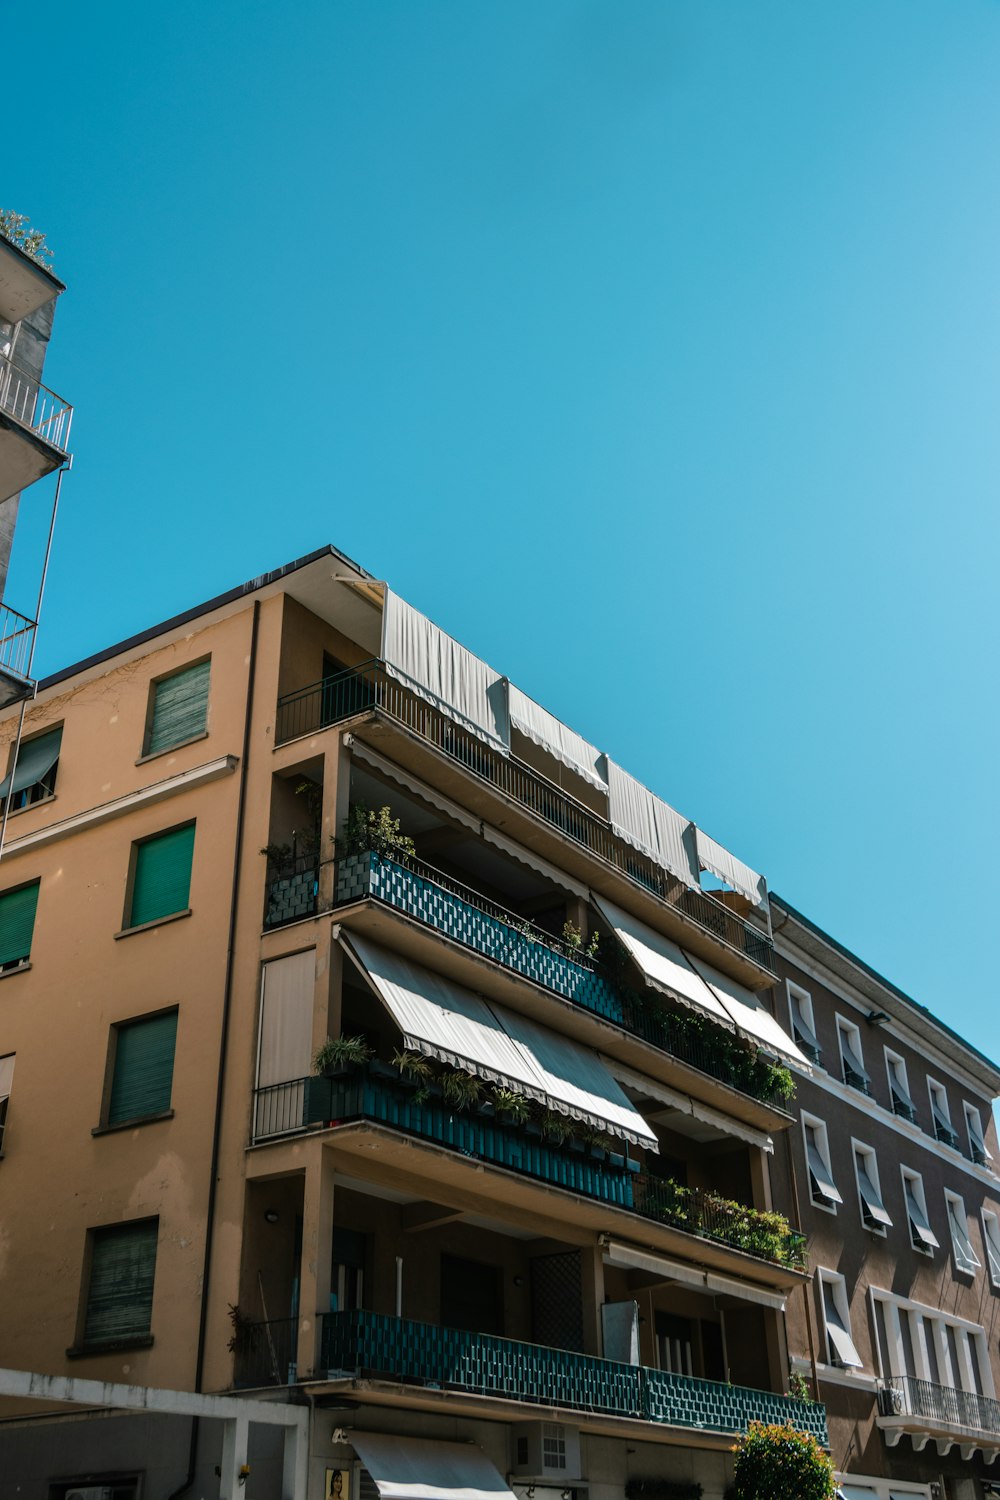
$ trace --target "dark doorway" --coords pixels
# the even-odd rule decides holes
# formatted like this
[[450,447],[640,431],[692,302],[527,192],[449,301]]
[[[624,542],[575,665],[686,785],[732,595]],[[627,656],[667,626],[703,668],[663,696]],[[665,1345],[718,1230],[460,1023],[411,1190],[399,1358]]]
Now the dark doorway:
[[460,1257],[444,1254],[441,1258],[441,1326],[502,1337],[504,1331],[502,1274],[500,1268]]

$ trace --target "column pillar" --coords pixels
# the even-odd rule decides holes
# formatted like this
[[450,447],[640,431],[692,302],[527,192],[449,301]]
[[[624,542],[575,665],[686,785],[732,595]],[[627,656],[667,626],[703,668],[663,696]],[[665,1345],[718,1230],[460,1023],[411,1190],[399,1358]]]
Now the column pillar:
[[317,1140],[310,1151],[305,1170],[300,1281],[298,1354],[298,1376],[300,1380],[317,1370],[322,1315],[330,1310],[332,1240],[334,1209],[334,1168],[332,1152]]
[[580,1249],[584,1353],[596,1357],[603,1357],[603,1339],[601,1317],[601,1309],[605,1300],[603,1253],[600,1244],[596,1243]]
[[223,1441],[220,1471],[220,1500],[238,1500],[244,1491],[239,1481],[240,1468],[247,1463],[249,1421],[243,1414],[227,1420],[223,1422]]

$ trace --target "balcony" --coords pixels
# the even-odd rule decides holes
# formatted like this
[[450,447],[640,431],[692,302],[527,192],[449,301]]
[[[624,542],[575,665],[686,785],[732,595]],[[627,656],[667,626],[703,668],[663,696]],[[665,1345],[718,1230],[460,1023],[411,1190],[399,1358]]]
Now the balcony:
[[240,1389],[291,1385],[296,1381],[296,1358],[298,1327],[298,1318],[286,1318],[269,1322],[247,1323],[240,1319],[235,1322],[232,1344],[234,1356],[234,1385]]
[[764,1213],[641,1171],[640,1163],[618,1153],[570,1139],[561,1143],[547,1140],[536,1125],[511,1123],[497,1116],[490,1105],[459,1112],[434,1093],[418,1101],[416,1086],[401,1078],[394,1068],[375,1062],[329,1077],[313,1077],[256,1090],[254,1104],[255,1142],[293,1130],[296,1117],[300,1128],[346,1125],[358,1121],[373,1122],[461,1155],[464,1160],[495,1166],[598,1203],[612,1206],[687,1236],[691,1235],[777,1268],[792,1282],[806,1267],[805,1237],[778,1215]]
[[[441,756],[464,773],[458,786],[471,810],[494,816],[497,793],[529,819],[524,836],[537,843],[539,827],[557,837],[550,853],[568,867],[575,862],[580,875],[615,899],[621,878],[656,902],[661,916],[668,910],[682,941],[716,962],[727,954],[731,965],[754,986],[772,983],[776,973],[772,944],[768,934],[707,893],[687,887],[614,832],[609,822],[526,764],[490,746],[389,675],[382,661],[375,659],[278,699],[275,744],[280,745],[372,711],[376,719],[406,731],[409,739]],[[417,769],[433,776],[433,766],[419,763]],[[586,859],[569,856],[567,842]]]
[[323,1317],[319,1366],[328,1379],[358,1378],[385,1379],[471,1395],[606,1417],[632,1419],[692,1430],[733,1434],[745,1431],[752,1421],[791,1424],[814,1435],[825,1447],[828,1443],[825,1407],[776,1394],[624,1364],[544,1346],[451,1329],[364,1311],[330,1313]]
[[[337,863],[334,904],[338,908],[369,900],[391,908],[508,971],[569,1001],[703,1075],[758,1102],[766,1108],[751,1112],[755,1122],[770,1130],[788,1122],[774,1119],[785,1103],[773,1087],[772,1070],[743,1047],[709,1027],[694,1029],[689,1017],[674,1016],[660,1001],[652,1001],[616,981],[594,960],[451,877],[418,860],[399,861],[369,853],[350,856]],[[287,880],[272,884],[266,925],[279,925],[272,919],[283,909],[289,922],[307,911],[295,899]],[[709,1102],[732,1110],[733,1101],[717,1089],[704,1090],[694,1087]],[[435,955],[416,952],[412,956],[435,967]],[[622,1050],[622,1059],[643,1068],[643,1061]],[[608,1049],[608,1041],[590,1038],[591,1043]],[[303,887],[298,896],[304,903],[311,899]]]
[[953,1445],[959,1444],[964,1458],[969,1458],[976,1447],[984,1448],[984,1455],[1000,1451],[1000,1402],[989,1397],[907,1376],[894,1376],[892,1380],[881,1385],[878,1392],[879,1425],[888,1446],[895,1447],[903,1433],[908,1434],[919,1452],[929,1439],[936,1442],[939,1455],[944,1456]]
[[68,457],[72,407],[4,356],[0,354],[0,501],[7,499],[58,468]]
[[0,709],[29,695],[32,689],[29,673],[36,622],[21,615],[4,604],[0,604]]

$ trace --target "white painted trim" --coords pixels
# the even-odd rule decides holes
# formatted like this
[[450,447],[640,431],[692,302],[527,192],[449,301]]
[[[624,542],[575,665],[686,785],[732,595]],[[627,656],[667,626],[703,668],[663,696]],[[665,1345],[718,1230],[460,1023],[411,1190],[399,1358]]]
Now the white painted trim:
[[809,1178],[809,1198],[812,1208],[837,1216],[837,1203],[818,1202],[813,1194],[808,1154],[808,1137],[806,1133],[806,1126],[810,1127],[817,1135],[817,1150],[834,1186],[836,1185],[831,1163],[827,1125],[823,1120],[805,1111],[800,1111],[800,1126],[802,1131],[803,1145],[806,1161],[806,1171]]
[[3,851],[5,860],[60,840],[83,830],[100,825],[142,807],[153,805],[181,792],[207,784],[233,772],[238,764],[238,756],[226,755],[217,759],[56,822],[7,844]]

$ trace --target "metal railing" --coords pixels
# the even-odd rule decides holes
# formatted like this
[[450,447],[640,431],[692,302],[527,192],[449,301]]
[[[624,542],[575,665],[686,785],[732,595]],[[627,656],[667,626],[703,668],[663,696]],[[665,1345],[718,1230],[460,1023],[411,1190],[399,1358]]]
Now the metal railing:
[[879,1410],[882,1416],[909,1416],[924,1419],[931,1425],[941,1423],[1000,1435],[1000,1401],[978,1394],[908,1376],[899,1376],[881,1385],[878,1392]]
[[325,1314],[322,1321],[320,1367],[326,1377],[363,1376],[419,1383],[441,1390],[454,1390],[538,1405],[627,1417],[674,1426],[732,1433],[744,1432],[753,1420],[771,1424],[789,1423],[812,1434],[825,1446],[828,1441],[825,1406],[774,1393],[656,1370],[546,1346],[453,1329],[365,1311]]
[[782,1216],[757,1210],[725,1199],[709,1191],[683,1187],[671,1179],[641,1172],[633,1180],[635,1210],[644,1216],[742,1251],[754,1257],[805,1271],[807,1263],[805,1235],[791,1227]]
[[297,1378],[297,1352],[298,1318],[288,1318],[265,1322],[239,1324],[233,1338],[234,1366],[234,1385],[246,1388],[271,1385],[282,1386],[294,1384]]
[[0,671],[27,680],[33,638],[36,628],[36,622],[18,613],[5,604],[0,604]]
[[251,1139],[255,1141],[304,1130],[306,1091],[310,1078],[300,1078],[285,1082],[259,1087],[254,1092],[254,1107]]
[[383,661],[375,658],[278,699],[275,742],[279,745],[374,708],[390,717],[601,860],[615,868],[617,872],[683,913],[725,944],[772,975],[776,972],[770,936],[707,894],[688,887],[612,831],[610,823],[512,755],[501,753],[388,672]]
[[49,445],[63,453],[68,453],[73,407],[16,365],[6,356],[0,354],[0,410],[31,430]]

